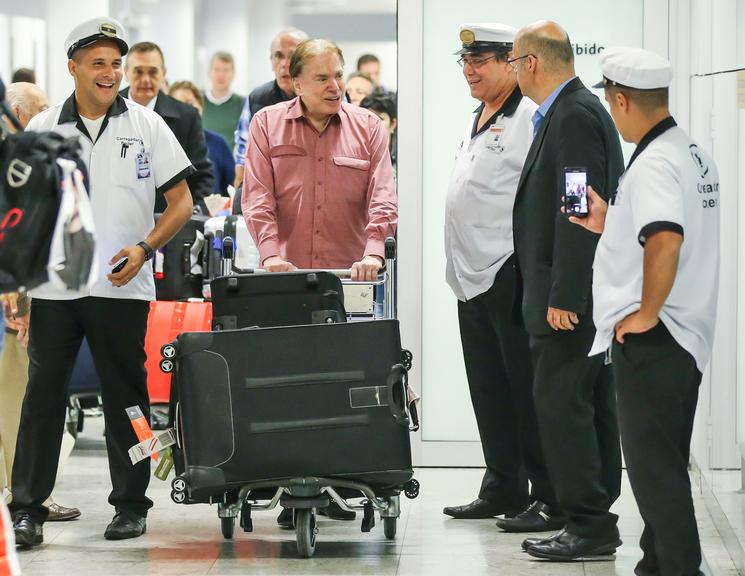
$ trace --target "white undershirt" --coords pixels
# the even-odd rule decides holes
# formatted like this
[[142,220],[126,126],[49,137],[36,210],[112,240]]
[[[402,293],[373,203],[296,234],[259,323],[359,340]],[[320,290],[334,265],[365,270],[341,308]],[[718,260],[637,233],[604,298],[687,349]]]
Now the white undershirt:
[[149,101],[145,106],[149,109],[153,111],[155,107],[157,99],[157,95]]
[[91,138],[92,142],[96,142],[104,119],[105,115],[94,120],[81,116],[81,120],[82,120]]
[[205,97],[213,104],[218,106],[223,104],[227,102],[233,95],[229,92],[224,96],[219,98],[213,95],[212,90],[206,90],[205,93]]

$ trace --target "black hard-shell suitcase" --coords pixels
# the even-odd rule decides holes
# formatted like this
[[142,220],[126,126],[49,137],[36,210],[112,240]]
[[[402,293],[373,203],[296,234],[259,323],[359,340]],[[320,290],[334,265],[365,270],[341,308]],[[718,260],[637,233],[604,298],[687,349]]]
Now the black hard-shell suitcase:
[[361,481],[377,489],[400,487],[412,478],[408,415],[406,411],[406,371],[401,365],[399,326],[395,319],[370,322],[347,323],[181,334],[178,338],[172,393],[176,408],[179,445],[174,451],[177,471],[186,480],[192,502],[219,495],[249,483],[313,476]]
[[338,277],[328,272],[296,272],[265,274],[260,273],[217,277],[211,283],[211,293],[213,301],[213,328],[217,330],[228,330],[255,326],[268,327],[341,322],[346,321],[342,283]]
[[[204,226],[209,217],[200,215],[193,215],[167,244],[161,248],[155,256],[154,266],[156,295],[156,300],[186,300],[190,298],[202,298],[202,291],[203,275],[202,270],[204,243]],[[202,247],[197,255],[192,255],[192,248],[196,242],[202,242]],[[155,220],[159,218],[161,214],[155,214]],[[196,272],[192,270],[197,263]]]

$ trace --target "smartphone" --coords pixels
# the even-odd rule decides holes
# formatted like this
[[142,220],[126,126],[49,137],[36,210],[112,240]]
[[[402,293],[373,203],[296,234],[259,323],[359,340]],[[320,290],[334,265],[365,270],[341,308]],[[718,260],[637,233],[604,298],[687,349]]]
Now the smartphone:
[[564,205],[566,215],[578,217],[587,217],[589,212],[588,207],[587,180],[586,168],[578,167],[566,167],[564,170],[565,182]]
[[121,271],[125,266],[128,262],[128,258],[123,258],[111,271],[112,274],[115,274]]

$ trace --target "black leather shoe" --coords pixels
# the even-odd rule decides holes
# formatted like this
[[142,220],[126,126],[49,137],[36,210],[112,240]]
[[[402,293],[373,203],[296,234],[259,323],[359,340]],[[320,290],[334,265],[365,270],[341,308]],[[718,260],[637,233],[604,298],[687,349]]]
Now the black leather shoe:
[[485,519],[504,514],[511,515],[517,511],[513,509],[506,509],[506,507],[497,505],[489,501],[479,498],[468,504],[457,506],[451,506],[443,508],[443,513],[456,519]]
[[23,548],[29,548],[43,543],[43,525],[34,521],[28,513],[19,513],[16,518],[13,525],[15,536],[16,546]]
[[138,537],[142,535],[146,532],[146,518],[138,515],[136,513],[125,511],[117,511],[112,521],[108,526],[104,534],[105,539],[110,540],[120,540]]
[[595,556],[611,556],[622,543],[617,533],[609,538],[586,538],[574,535],[565,531],[555,539],[535,544],[528,548],[527,553],[531,556],[538,558],[555,561],[572,561]]
[[278,517],[277,518],[277,524],[284,528],[291,529],[295,529],[294,520],[294,512],[292,508],[283,508]]
[[552,535],[547,538],[526,538],[521,544],[522,549],[525,553],[528,548],[536,544],[541,543],[547,542],[553,540],[557,538],[565,532],[565,529],[562,530]]
[[343,510],[336,502],[332,501],[327,508],[320,508],[316,511],[319,515],[326,516],[331,519],[336,520],[350,521],[356,519],[356,512]]
[[524,511],[511,518],[498,519],[496,525],[504,531],[517,533],[524,532],[537,532],[554,531],[562,529],[565,524],[565,518],[551,515],[549,507],[540,501],[536,501]]

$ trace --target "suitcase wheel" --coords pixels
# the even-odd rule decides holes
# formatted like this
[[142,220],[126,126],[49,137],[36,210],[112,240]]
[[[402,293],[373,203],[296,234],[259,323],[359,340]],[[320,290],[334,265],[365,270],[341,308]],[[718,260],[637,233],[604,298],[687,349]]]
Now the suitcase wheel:
[[316,525],[315,510],[311,509],[295,509],[296,540],[298,552],[301,557],[309,558],[314,555],[318,530]]
[[176,357],[176,347],[171,343],[167,343],[162,346],[160,350],[162,358],[168,358],[168,359]]
[[386,538],[390,540],[394,540],[396,536],[397,528],[397,518],[393,517],[383,517],[384,533]]
[[221,529],[223,537],[228,540],[232,539],[234,535],[235,529],[235,517],[220,517],[221,525]]
[[171,492],[171,498],[173,502],[179,504],[183,504],[186,500],[186,493],[184,492],[180,492],[173,490]]
[[160,361],[159,365],[160,369],[163,373],[170,373],[173,371],[174,365],[173,361],[169,359],[165,358],[164,358]]
[[171,485],[172,491],[177,492],[186,493],[188,485],[185,479],[181,477],[177,477],[172,480]]
[[411,370],[413,363],[413,354],[408,350],[404,349],[402,352],[402,363],[404,367],[405,367],[407,371]]
[[420,484],[417,480],[413,478],[407,482],[404,486],[404,492],[406,497],[410,499],[415,499],[419,494],[420,488]]

